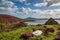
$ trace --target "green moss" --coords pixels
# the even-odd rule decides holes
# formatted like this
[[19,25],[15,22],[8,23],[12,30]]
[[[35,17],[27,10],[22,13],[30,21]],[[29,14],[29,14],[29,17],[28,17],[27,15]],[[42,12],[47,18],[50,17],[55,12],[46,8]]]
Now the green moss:
[[[27,27],[19,28],[12,30],[14,31],[6,32],[1,32],[0,35],[0,40],[22,40],[24,39],[19,37],[24,33],[28,32],[32,32],[32,28],[38,29],[42,26],[29,26]],[[53,40],[55,37],[57,30],[58,27],[59,29],[59,25],[46,25],[47,27],[51,27],[55,29],[55,31],[56,32],[52,33],[53,34],[49,36],[49,37],[41,35],[42,36],[38,36],[36,37],[37,36],[29,38],[28,40],[41,40],[42,37],[42,40]]]

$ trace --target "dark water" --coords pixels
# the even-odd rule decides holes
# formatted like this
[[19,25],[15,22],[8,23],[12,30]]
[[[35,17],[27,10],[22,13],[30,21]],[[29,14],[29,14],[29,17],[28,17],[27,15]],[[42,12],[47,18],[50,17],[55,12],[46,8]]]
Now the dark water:
[[[36,20],[33,22],[25,22],[29,25],[34,25],[43,24],[48,20]],[[60,25],[60,20],[54,20],[57,21]]]

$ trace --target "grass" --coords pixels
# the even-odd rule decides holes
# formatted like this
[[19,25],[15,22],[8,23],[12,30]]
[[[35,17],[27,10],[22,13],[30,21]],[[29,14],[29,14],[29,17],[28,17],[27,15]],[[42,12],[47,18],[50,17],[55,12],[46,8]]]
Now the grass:
[[[28,32],[32,32],[32,28],[39,29],[41,26],[26,26],[28,27],[18,28],[13,30],[9,32],[0,32],[0,40],[22,40],[24,39],[19,37],[24,33]],[[46,25],[49,29],[51,27],[55,29],[55,32],[53,33],[49,33],[52,34],[47,37],[47,36],[40,35],[42,36],[37,36],[29,38],[28,40],[41,40],[39,39],[43,38],[43,40],[53,40],[56,36],[57,29],[60,28],[59,26],[60,26],[60,25],[50,25]],[[42,27],[43,26],[44,26],[43,24]]]

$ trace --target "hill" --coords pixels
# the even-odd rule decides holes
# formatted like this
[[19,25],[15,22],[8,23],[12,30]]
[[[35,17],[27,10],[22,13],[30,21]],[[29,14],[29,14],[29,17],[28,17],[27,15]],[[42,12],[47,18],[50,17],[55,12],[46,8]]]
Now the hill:
[[52,18],[48,19],[48,21],[44,24],[47,25],[58,25],[58,22],[56,21]]
[[24,21],[26,20],[12,16],[5,14],[0,14],[0,32],[4,31],[8,31],[12,30],[13,27],[13,29],[16,28],[21,27],[25,26],[25,25]]
[[22,21],[22,19],[12,16],[5,14],[0,14],[0,22],[4,23],[5,22],[9,22],[10,23],[20,21]]
[[[50,18],[39,18],[28,17],[24,19],[28,20],[48,20]],[[60,20],[60,18],[54,18],[54,20]]]

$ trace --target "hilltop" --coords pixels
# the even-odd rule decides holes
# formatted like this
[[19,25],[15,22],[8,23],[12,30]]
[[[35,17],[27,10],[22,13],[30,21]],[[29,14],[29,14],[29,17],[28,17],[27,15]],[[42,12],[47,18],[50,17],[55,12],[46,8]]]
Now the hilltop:
[[51,18],[49,19],[48,20],[45,24],[46,25],[57,25],[60,24],[56,21],[54,20],[56,19]]

